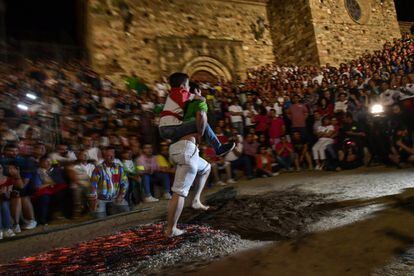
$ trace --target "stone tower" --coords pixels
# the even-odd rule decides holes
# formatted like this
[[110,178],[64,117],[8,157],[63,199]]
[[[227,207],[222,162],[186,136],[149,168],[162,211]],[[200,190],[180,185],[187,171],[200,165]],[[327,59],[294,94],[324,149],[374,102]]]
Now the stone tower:
[[273,43],[276,60],[282,63],[329,64],[335,65],[358,57],[366,51],[380,50],[385,42],[401,36],[393,0],[292,0],[286,1],[270,0],[268,5],[269,9],[269,19],[271,23]]
[[88,0],[87,11],[87,44],[92,64],[97,71],[108,75],[115,81],[120,79],[122,75],[134,72],[147,82],[151,83],[175,71],[184,71],[199,79],[220,78],[232,81],[238,77],[244,78],[246,69],[274,62],[318,65],[328,63],[335,65],[357,57],[365,52],[380,49],[385,41],[401,37],[393,0]]

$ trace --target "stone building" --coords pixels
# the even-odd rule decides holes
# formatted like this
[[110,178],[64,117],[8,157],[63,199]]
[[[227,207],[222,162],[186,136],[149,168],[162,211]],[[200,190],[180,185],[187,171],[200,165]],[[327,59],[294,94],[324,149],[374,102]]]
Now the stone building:
[[401,33],[412,33],[414,30],[414,22],[400,21],[399,22]]
[[91,61],[96,70],[118,80],[124,75],[134,72],[146,82],[151,83],[175,71],[185,71],[198,80],[212,80],[218,77],[228,80],[234,80],[239,77],[244,78],[247,69],[273,62],[282,63],[295,63],[317,65],[328,63],[335,65],[359,56],[365,52],[380,49],[385,42],[401,36],[393,0],[88,0],[87,5],[87,45]]

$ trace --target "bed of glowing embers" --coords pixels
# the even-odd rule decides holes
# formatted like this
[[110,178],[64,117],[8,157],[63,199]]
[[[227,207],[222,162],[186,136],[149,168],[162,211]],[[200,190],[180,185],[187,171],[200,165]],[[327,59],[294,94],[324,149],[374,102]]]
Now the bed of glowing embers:
[[233,253],[241,249],[255,246],[259,244],[258,240],[267,241],[289,239],[302,234],[306,232],[306,225],[317,220],[326,213],[319,206],[324,200],[323,196],[319,195],[290,192],[274,192],[259,196],[236,197],[235,191],[231,189],[226,189],[210,197],[209,204],[215,207],[213,212],[199,213],[185,209],[182,218],[187,224],[179,225],[186,231],[184,235],[172,238],[168,238],[164,236],[165,223],[156,223],[148,225],[142,225],[76,244],[70,247],[62,247],[37,255],[23,258],[4,264],[0,264],[0,275],[33,275],[88,274],[152,274],[161,272],[170,267],[178,267],[190,265],[204,265],[211,261]]
[[171,238],[166,238],[163,233],[164,231],[164,225],[160,223],[158,224],[147,225],[118,232],[112,235],[100,237],[90,241],[80,243],[70,247],[59,248],[35,256],[25,257],[4,265],[0,265],[0,274],[4,275],[17,274],[21,275],[36,274],[52,274],[77,273],[88,274],[117,272],[134,267],[140,262],[153,256],[165,252],[172,251],[186,243],[191,243],[201,238],[206,234],[222,235],[221,231],[202,226],[190,225],[185,225],[186,233],[182,236]]

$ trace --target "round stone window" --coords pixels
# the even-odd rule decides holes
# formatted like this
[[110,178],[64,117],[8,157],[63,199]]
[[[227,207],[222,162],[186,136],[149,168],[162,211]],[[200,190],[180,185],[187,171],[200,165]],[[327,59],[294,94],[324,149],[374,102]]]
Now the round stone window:
[[358,1],[356,0],[345,0],[345,6],[350,16],[354,21],[359,22],[361,21],[362,17],[362,9]]

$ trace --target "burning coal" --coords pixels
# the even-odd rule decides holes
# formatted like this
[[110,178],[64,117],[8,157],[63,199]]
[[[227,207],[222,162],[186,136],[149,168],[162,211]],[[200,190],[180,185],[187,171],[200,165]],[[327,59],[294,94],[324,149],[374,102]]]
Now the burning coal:
[[144,259],[162,252],[179,248],[186,241],[199,239],[202,234],[220,232],[210,228],[201,226],[191,225],[181,226],[186,229],[186,233],[181,236],[173,238],[166,238],[163,234],[164,225],[160,223],[158,224],[148,225],[122,231],[112,235],[100,237],[90,241],[80,243],[72,247],[59,248],[36,256],[32,256],[20,259],[4,265],[0,265],[0,274],[5,275],[17,274],[22,275],[36,275],[74,273],[93,274],[110,272],[116,270],[126,269],[131,266]]

